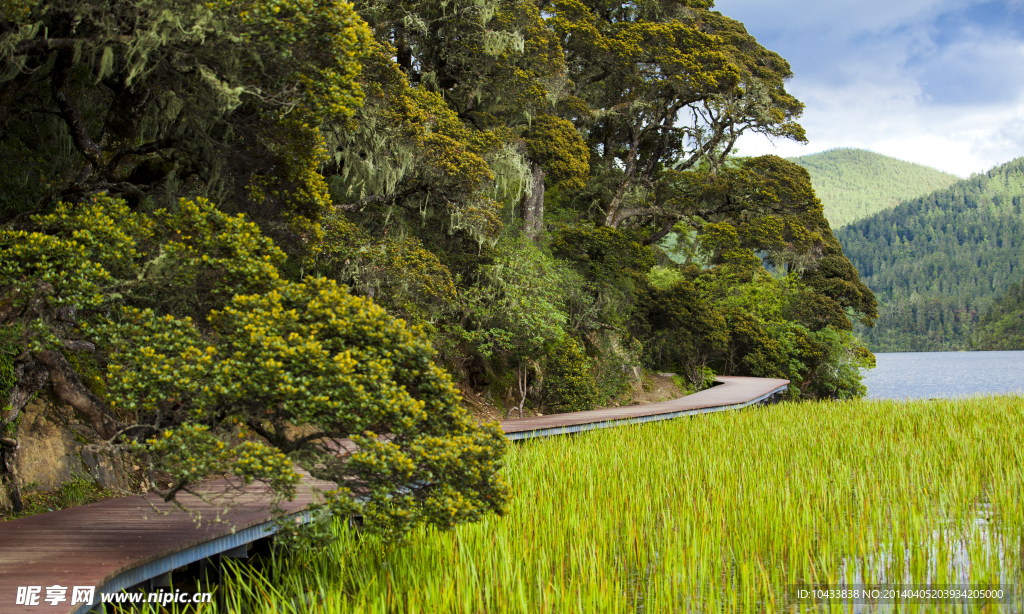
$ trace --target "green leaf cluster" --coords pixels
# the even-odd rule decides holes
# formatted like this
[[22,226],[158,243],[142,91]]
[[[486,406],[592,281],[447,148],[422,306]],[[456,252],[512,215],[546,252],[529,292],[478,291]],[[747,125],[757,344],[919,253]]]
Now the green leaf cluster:
[[977,336],[973,346],[980,350],[1019,350],[1024,349],[1024,281],[1013,285],[1002,295],[993,301],[992,305],[979,322],[977,326]]
[[584,411],[593,409],[598,397],[598,391],[591,373],[591,362],[578,342],[571,337],[565,337],[562,342],[551,347],[548,356],[548,379],[546,383],[547,402],[555,413]]

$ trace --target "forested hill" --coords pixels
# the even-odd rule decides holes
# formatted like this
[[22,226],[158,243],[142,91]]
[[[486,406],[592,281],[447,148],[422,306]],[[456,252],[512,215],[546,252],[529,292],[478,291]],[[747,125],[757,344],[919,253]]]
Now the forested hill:
[[962,180],[945,189],[900,204],[894,208],[834,231],[844,250],[881,303],[876,328],[859,331],[873,351],[925,351],[970,349],[976,324],[995,299],[1024,277],[1020,258],[1024,237],[1024,218],[1020,209],[1024,195],[1024,158],[1019,158],[983,174]]
[[904,161],[865,150],[842,148],[788,159],[808,170],[816,193],[823,204],[825,215],[833,230],[868,217],[877,212],[893,208],[902,201],[918,197],[949,186],[959,179],[955,176],[924,165]]

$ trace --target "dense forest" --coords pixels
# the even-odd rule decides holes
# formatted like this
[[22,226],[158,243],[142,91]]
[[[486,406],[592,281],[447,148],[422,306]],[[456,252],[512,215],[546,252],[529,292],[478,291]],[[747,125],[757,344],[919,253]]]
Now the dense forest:
[[[846,226],[835,233],[844,250],[879,299],[879,317],[874,328],[857,329],[873,351],[928,351],[972,349],[977,324],[994,300],[1024,278],[1020,257],[1024,241],[1024,217],[1020,211],[1024,194],[1024,157],[923,197],[904,202],[896,208]],[[1010,296],[1000,310],[1009,308],[1013,301]]]
[[949,186],[959,179],[957,176],[922,165],[904,161],[861,149],[837,148],[813,154],[789,158],[793,162],[807,169],[816,193],[822,202],[825,215],[834,230],[882,211],[894,208],[902,201],[919,197]]
[[[17,416],[29,398],[41,392],[75,409],[98,443],[130,451],[173,478],[168,498],[211,471],[266,480],[284,493],[296,483],[290,462],[342,485],[330,501],[340,513],[359,507],[369,526],[398,534],[421,520],[446,527],[503,507],[508,490],[498,472],[504,441],[495,425],[478,425],[459,405],[459,387],[476,391],[507,411],[572,412],[618,401],[636,367],[680,372],[697,389],[714,373],[788,378],[791,399],[862,395],[859,369],[873,358],[849,331],[876,316],[876,301],[836,242],[805,169],[775,156],[733,159],[734,144],[744,132],[803,141],[802,104],[784,89],[791,67],[705,0],[624,3],[599,0],[456,0],[452,2],[115,0],[11,1],[0,27],[0,224],[0,384],[7,408],[0,416],[0,476],[16,501]],[[360,453],[338,458],[330,442],[351,436]]]
[[991,306],[978,323],[974,345],[974,349],[983,350],[1024,350],[1024,282],[1020,282],[1013,285],[1001,296],[994,300]]

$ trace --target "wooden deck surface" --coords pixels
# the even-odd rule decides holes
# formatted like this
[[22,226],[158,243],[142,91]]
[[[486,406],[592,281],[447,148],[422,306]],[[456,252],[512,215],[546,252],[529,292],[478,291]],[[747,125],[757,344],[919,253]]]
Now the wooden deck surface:
[[718,376],[719,385],[692,395],[669,401],[658,403],[553,415],[506,420],[502,422],[503,431],[510,436],[540,431],[545,434],[553,430],[597,423],[613,423],[715,407],[726,407],[742,405],[788,385],[788,380],[746,377]]
[[[80,606],[71,606],[71,587],[79,586],[101,587],[119,574],[181,551],[265,523],[270,515],[267,490],[258,484],[238,490],[228,480],[209,482],[204,488],[210,493],[230,493],[234,505],[219,523],[207,519],[216,516],[215,507],[188,495],[181,497],[184,504],[203,513],[204,520],[197,524],[191,516],[176,511],[163,516],[156,510],[169,511],[171,507],[153,495],[125,497],[21,519],[0,523],[0,614],[15,613],[63,614],[76,611]],[[510,420],[502,422],[503,430],[511,437],[544,436],[554,434],[560,429],[578,429],[581,425],[612,424],[683,412],[743,405],[784,388],[787,380],[732,377],[720,377],[720,385],[693,395],[661,403]],[[308,479],[295,500],[284,505],[288,511],[300,511],[312,501],[310,486],[328,486]],[[22,586],[42,586],[38,606],[16,605],[17,588]],[[47,586],[68,586],[67,601],[54,605],[44,601]]]
[[[201,514],[199,523],[190,515],[177,510],[154,495],[125,497],[0,523],[0,613],[64,613],[76,611],[80,606],[71,606],[72,586],[100,586],[123,572],[176,552],[267,522],[270,514],[268,489],[259,483],[239,489],[237,481],[217,480],[203,485],[204,490],[232,503],[231,509],[216,522],[218,508],[191,495],[180,496],[183,504]],[[311,484],[329,488],[329,483],[307,479],[294,501],[284,503],[282,507],[290,512],[299,512],[312,502]],[[42,586],[38,606],[16,605],[17,589],[22,586]],[[67,586],[67,601],[55,605],[45,602],[46,586]]]

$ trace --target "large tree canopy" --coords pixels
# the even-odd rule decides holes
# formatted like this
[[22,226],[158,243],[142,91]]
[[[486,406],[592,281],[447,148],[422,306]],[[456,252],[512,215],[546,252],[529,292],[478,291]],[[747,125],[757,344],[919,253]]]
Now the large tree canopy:
[[784,80],[792,76],[788,62],[758,44],[739,23],[710,10],[711,2],[671,0],[621,3],[602,0],[557,0],[546,6],[552,13],[552,24],[565,51],[572,94],[562,106],[583,111],[579,119],[593,153],[594,178],[589,206],[598,205],[600,223],[616,227],[661,213],[651,199],[660,172],[667,168],[686,170],[704,162],[714,170],[720,167],[741,134],[748,131],[805,141],[803,130],[796,121],[804,106],[784,90]]
[[280,2],[143,0],[19,2],[4,14],[0,26],[0,157],[16,163],[5,175],[0,203],[5,214],[36,211],[56,201],[83,199],[100,192],[121,196],[135,209],[145,202],[172,207],[180,196],[207,196],[229,209],[249,212],[270,226],[272,222],[302,237],[312,231],[329,202],[323,178],[316,172],[325,155],[319,127],[326,119],[351,115],[363,100],[357,80],[370,32],[348,3],[337,0],[285,0]]

